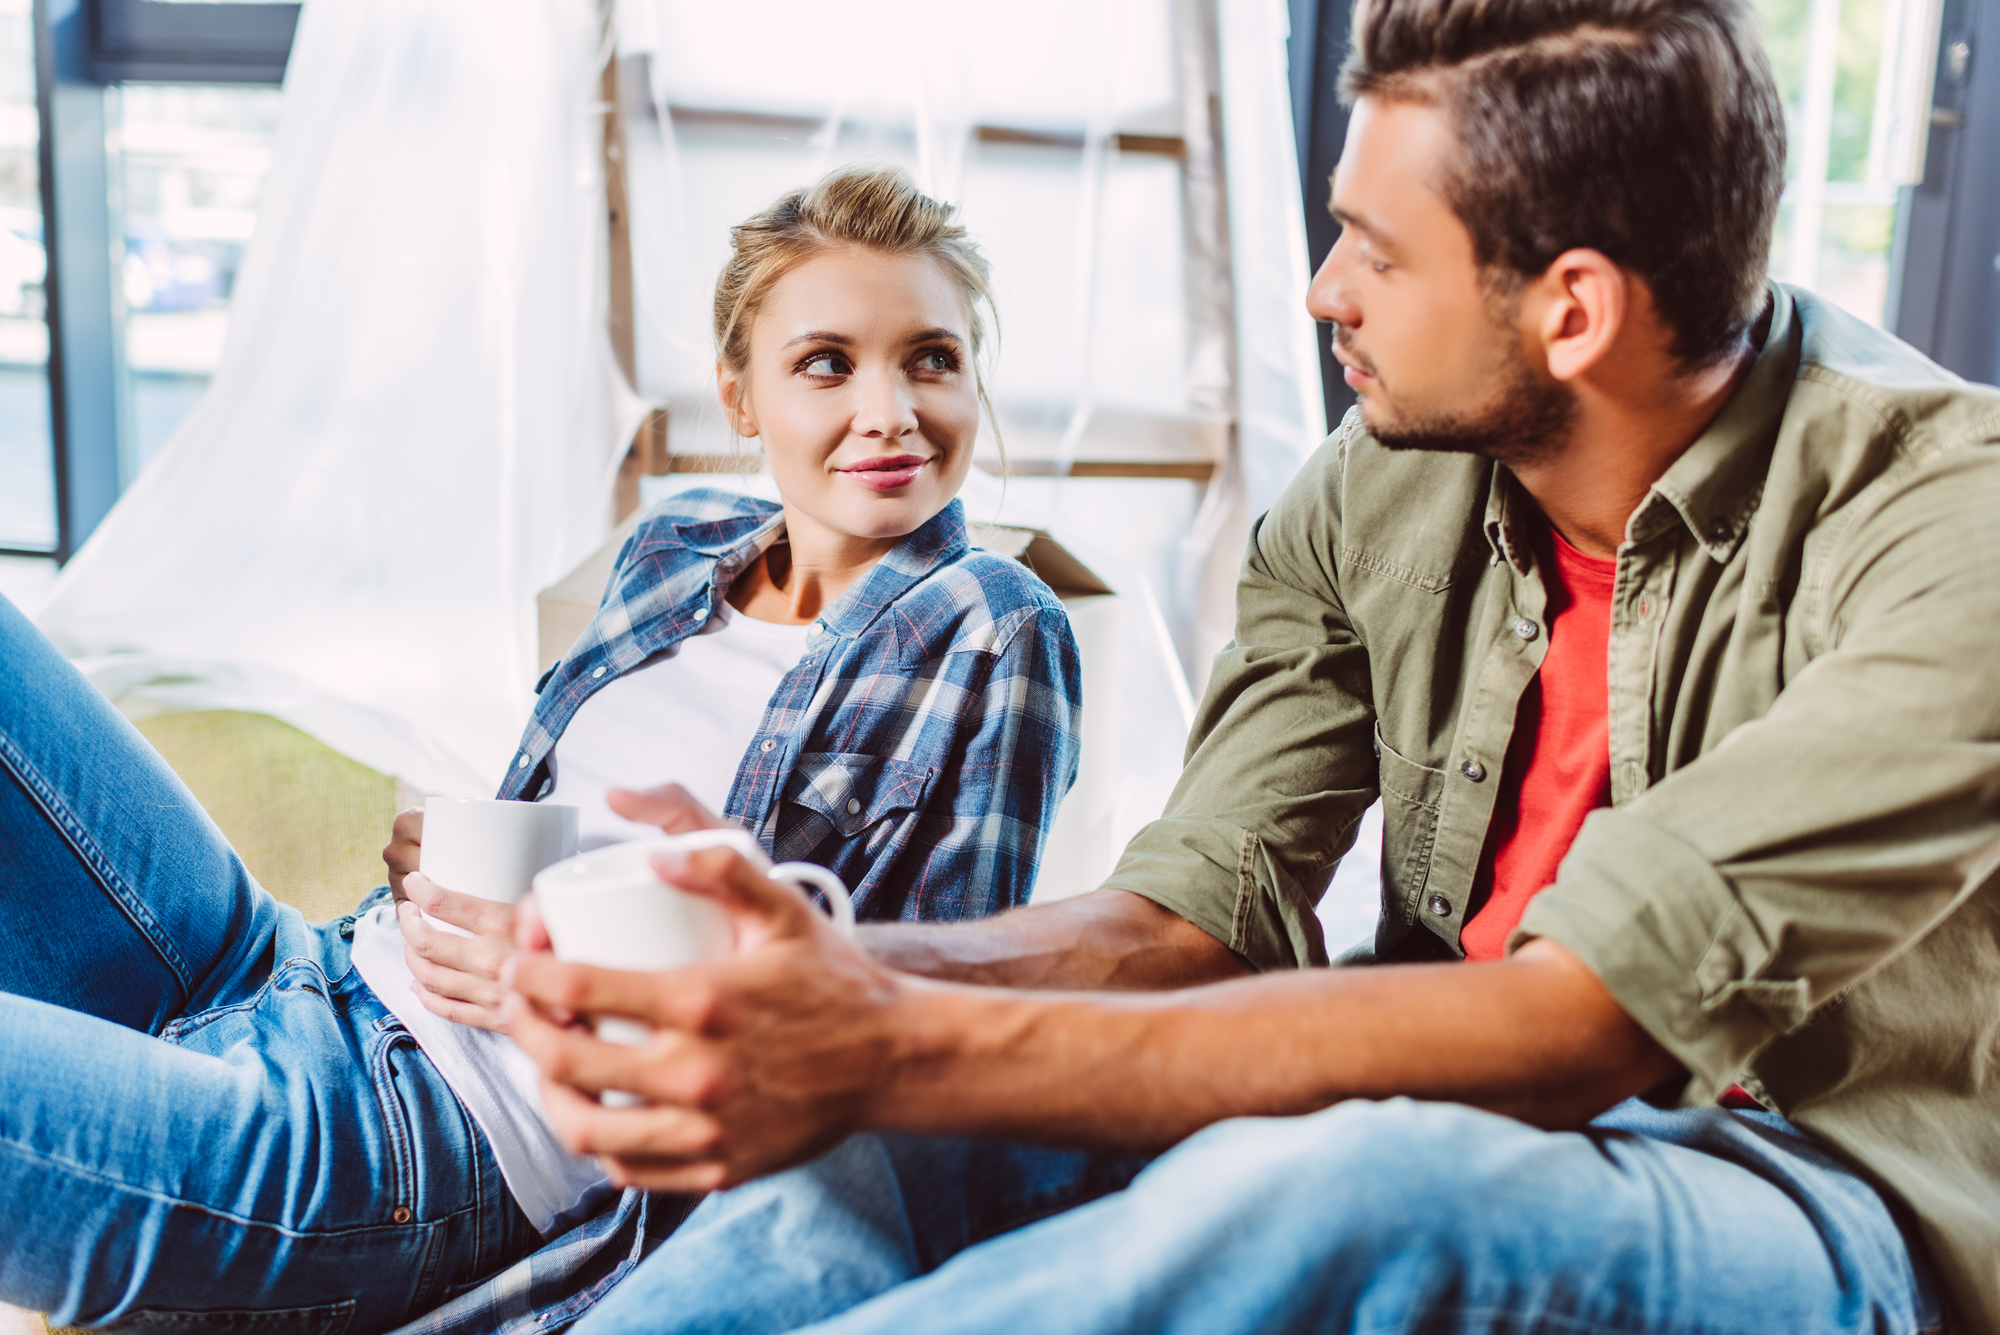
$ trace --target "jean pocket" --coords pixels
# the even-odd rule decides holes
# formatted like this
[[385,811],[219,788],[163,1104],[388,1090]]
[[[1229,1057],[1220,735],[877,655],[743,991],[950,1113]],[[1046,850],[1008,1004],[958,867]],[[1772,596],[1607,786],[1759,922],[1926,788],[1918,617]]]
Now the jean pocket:
[[350,1299],[319,1306],[260,1310],[173,1311],[152,1309],[134,1311],[95,1329],[137,1335],[230,1335],[235,1332],[253,1335],[345,1335],[357,1303]]

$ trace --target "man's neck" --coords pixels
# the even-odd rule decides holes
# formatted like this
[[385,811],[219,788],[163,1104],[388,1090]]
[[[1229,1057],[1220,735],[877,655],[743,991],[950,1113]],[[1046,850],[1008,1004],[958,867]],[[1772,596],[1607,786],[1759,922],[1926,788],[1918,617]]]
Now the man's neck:
[[1629,520],[1652,486],[1718,416],[1755,360],[1754,348],[1746,347],[1724,360],[1674,380],[1651,392],[1626,392],[1632,381],[1617,377],[1577,386],[1578,413],[1569,445],[1546,457],[1507,465],[1566,541],[1586,554],[1602,558],[1616,556]]

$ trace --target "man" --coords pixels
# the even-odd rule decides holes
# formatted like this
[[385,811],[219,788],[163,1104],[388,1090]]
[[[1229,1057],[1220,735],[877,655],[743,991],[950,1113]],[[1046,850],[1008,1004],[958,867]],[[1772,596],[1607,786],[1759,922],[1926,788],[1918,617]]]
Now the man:
[[[1242,573],[1235,642],[1219,656],[1175,796],[1097,893],[967,926],[879,928],[851,947],[794,894],[719,853],[659,865],[669,880],[732,907],[740,950],[719,964],[652,977],[570,968],[532,950],[517,956],[513,1030],[543,1066],[557,1124],[631,1183],[716,1193],[583,1324],[585,1335],[672,1329],[1293,1331],[1367,1329],[1836,1331],[2000,1328],[2000,451],[2000,393],[1967,386],[1882,334],[1762,277],[1783,173],[1782,112],[1743,0],[1361,0],[1344,88],[1354,112],[1331,203],[1346,229],[1309,293],[1362,402],[1254,530]],[[1328,969],[1312,906],[1378,792],[1387,807],[1382,918],[1375,942]],[[641,1016],[658,1030],[650,1048],[620,1051],[549,1020],[573,1012]],[[705,819],[667,791],[653,813],[669,829]],[[601,1108],[600,1089],[640,1091],[650,1108]]]

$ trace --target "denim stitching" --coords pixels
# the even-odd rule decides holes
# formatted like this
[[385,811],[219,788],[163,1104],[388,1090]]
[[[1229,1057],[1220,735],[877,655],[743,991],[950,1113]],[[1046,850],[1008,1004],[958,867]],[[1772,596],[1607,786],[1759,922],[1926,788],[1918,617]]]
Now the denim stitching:
[[179,980],[184,994],[192,995],[195,985],[190,967],[168,939],[144,902],[133,892],[57,794],[8,735],[0,733],[0,760],[63,836],[119,909],[126,914]]

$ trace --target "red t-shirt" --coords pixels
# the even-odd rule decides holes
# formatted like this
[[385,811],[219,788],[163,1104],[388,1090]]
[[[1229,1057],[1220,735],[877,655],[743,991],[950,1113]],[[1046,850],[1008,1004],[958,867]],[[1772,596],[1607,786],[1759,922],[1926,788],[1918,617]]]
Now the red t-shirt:
[[1591,810],[1610,805],[1608,734],[1608,645],[1616,562],[1584,555],[1551,529],[1538,545],[1547,597],[1544,628],[1548,643],[1540,669],[1521,697],[1476,889],[1491,892],[1462,930],[1461,943],[1470,960],[1499,960],[1530,899],[1555,879],[1557,868]]

